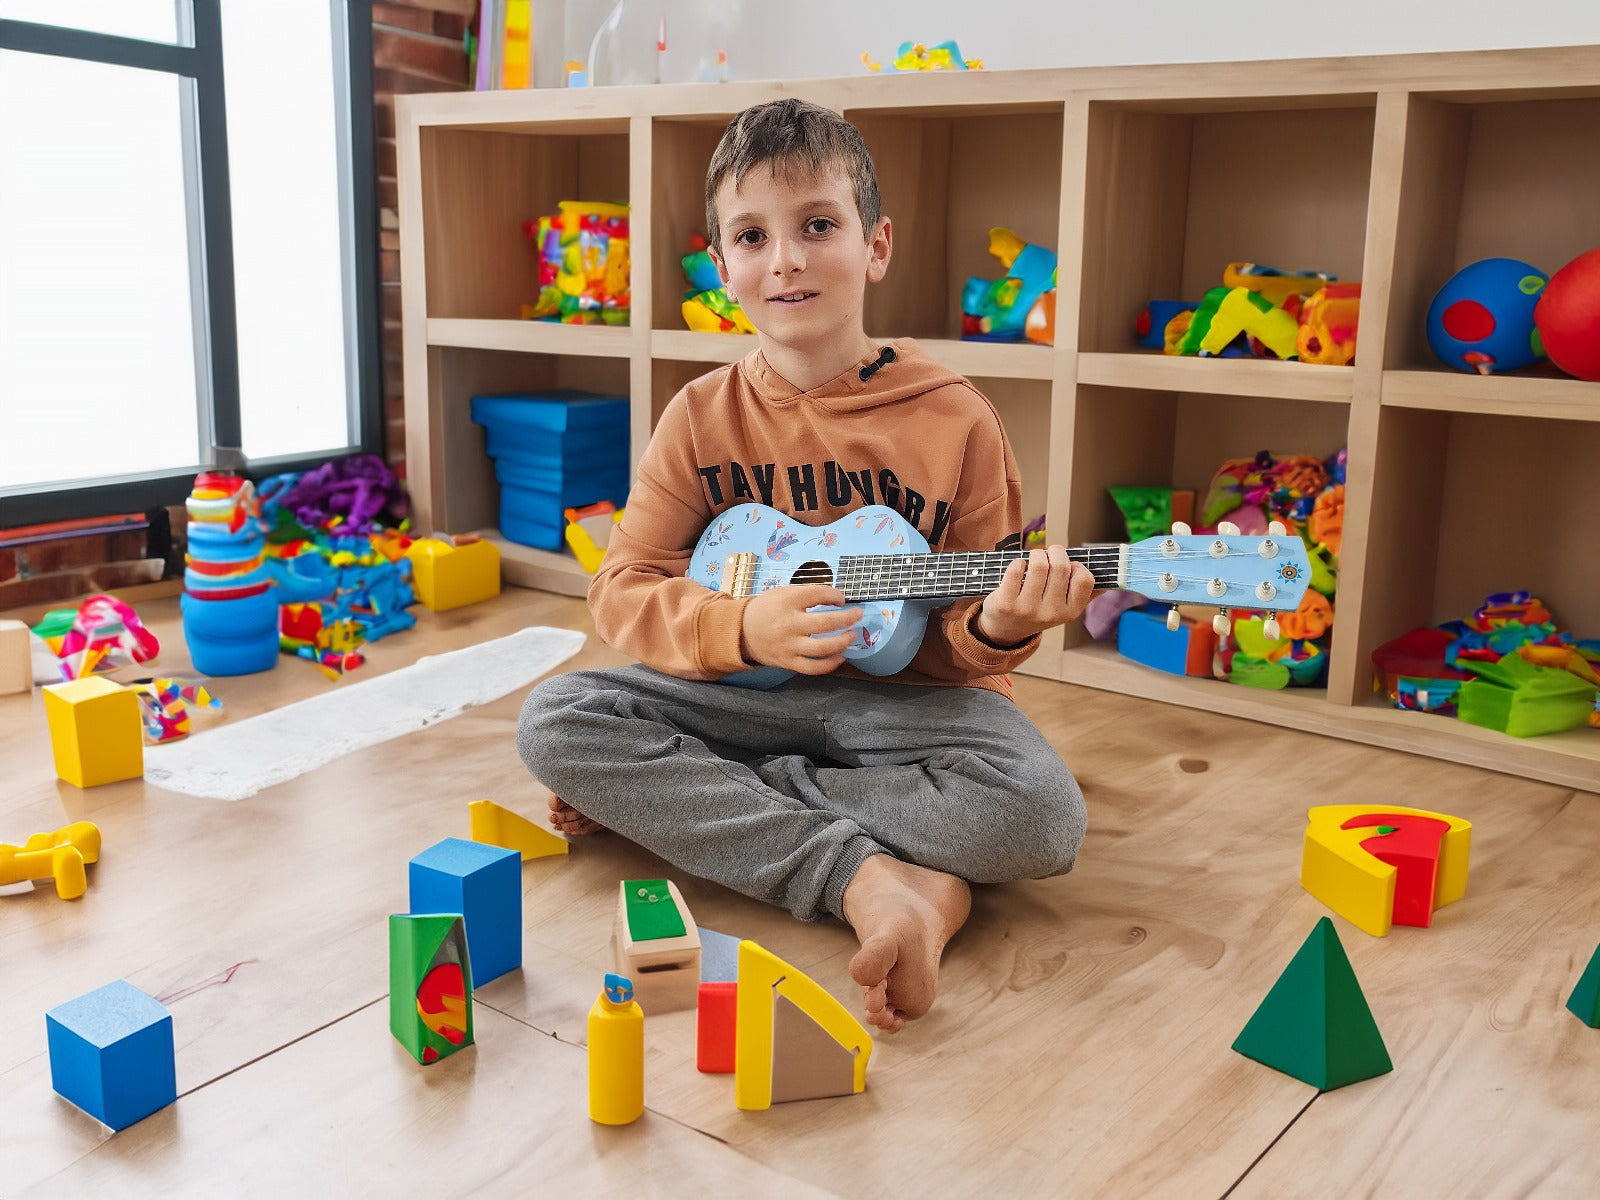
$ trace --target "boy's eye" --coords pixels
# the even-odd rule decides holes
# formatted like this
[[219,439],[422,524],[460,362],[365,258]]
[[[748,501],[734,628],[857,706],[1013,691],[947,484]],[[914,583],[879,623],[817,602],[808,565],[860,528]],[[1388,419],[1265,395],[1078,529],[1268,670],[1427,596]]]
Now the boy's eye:
[[760,231],[752,228],[741,231],[735,238],[736,244],[749,245],[755,245],[760,242],[762,235]]
[[828,218],[818,217],[808,222],[807,227],[808,231],[815,235],[825,234],[835,227],[835,222]]

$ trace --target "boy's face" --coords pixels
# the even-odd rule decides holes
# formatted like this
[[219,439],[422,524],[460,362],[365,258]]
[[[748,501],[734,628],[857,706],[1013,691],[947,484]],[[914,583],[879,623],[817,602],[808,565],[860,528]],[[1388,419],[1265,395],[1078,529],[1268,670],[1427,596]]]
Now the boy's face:
[[776,172],[765,163],[750,171],[736,188],[732,178],[724,180],[715,195],[722,253],[711,254],[725,286],[763,337],[799,352],[825,353],[838,347],[841,338],[863,339],[864,284],[882,279],[890,257],[891,233],[888,219],[880,220],[869,238],[864,232],[850,180],[839,170]]

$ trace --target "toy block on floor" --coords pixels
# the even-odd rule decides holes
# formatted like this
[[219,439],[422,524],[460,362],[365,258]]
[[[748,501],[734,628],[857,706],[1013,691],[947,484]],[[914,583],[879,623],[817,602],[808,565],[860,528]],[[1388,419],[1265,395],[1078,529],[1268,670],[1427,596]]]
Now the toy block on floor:
[[1566,1007],[1591,1028],[1600,1028],[1600,946],[1597,947],[1579,981],[1567,1002]]
[[470,836],[473,841],[519,851],[522,861],[548,856],[569,854],[571,846],[565,839],[521,816],[489,800],[477,800],[469,803]]
[[390,1024],[393,1035],[420,1064],[428,1065],[473,1043],[472,976],[464,922],[458,914],[396,914],[389,916],[390,990]]
[[1386,936],[1392,924],[1429,927],[1432,911],[1458,900],[1465,892],[1470,854],[1471,822],[1445,814],[1400,806],[1332,805],[1310,808],[1303,843],[1301,885],[1329,908],[1372,936]]
[[449,837],[411,859],[409,870],[410,913],[415,914],[461,913],[473,972],[473,986],[478,988],[522,964],[522,900],[520,858],[517,851]]
[[494,543],[466,534],[452,538],[436,535],[415,541],[404,553],[412,565],[414,590],[418,600],[430,611],[444,611],[486,600],[500,594],[501,566],[499,549]]
[[701,982],[698,991],[697,1020],[697,1069],[704,1073],[734,1073],[736,1063],[737,983],[730,981]]
[[32,689],[32,671],[30,633],[27,625],[20,621],[0,618],[0,695],[28,692]]
[[1233,1050],[1324,1091],[1328,1091],[1391,1071],[1392,1061],[1330,918],[1322,917],[1233,1044]]
[[57,776],[81,789],[143,776],[143,742],[141,713],[137,693],[101,676],[91,676],[42,688]]
[[737,1107],[743,1110],[763,1110],[778,1102],[849,1095],[862,1092],[873,1042],[864,1027],[827,990],[753,941],[745,940],[740,946],[736,1035],[735,1090]]
[[47,1036],[52,1085],[58,1093],[114,1130],[121,1130],[168,1105],[176,1099],[173,1024],[169,1011],[155,999],[120,979],[52,1009],[47,1014]]
[[677,886],[666,880],[626,880],[621,883],[612,941],[617,973],[633,980],[634,997],[647,1016],[696,1007],[701,964],[700,933]]
[[0,844],[0,886],[48,877],[53,878],[59,899],[75,899],[81,897],[87,890],[85,865],[97,862],[101,845],[101,832],[92,822],[74,822],[54,832],[31,835],[22,846]]

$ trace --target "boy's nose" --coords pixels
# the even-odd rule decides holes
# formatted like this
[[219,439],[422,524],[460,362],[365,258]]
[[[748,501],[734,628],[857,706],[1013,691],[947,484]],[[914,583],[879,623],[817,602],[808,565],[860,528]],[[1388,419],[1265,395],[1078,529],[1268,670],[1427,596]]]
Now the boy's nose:
[[804,264],[803,248],[797,241],[786,239],[775,239],[773,250],[772,267],[773,273],[780,276],[802,268]]

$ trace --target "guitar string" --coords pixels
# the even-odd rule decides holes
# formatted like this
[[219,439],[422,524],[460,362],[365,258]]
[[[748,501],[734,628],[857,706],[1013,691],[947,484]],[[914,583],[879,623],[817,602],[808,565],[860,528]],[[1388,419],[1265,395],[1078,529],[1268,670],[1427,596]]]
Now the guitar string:
[[[831,570],[828,564],[802,564],[792,572],[769,565],[758,566],[750,575],[752,587],[776,576],[788,578],[791,583],[824,582],[831,578],[842,585],[867,585],[896,586],[954,584],[991,587],[1000,585],[1009,562],[1022,560],[1026,555],[1017,551],[981,551],[977,552],[942,552],[938,555],[858,555],[842,556],[839,570]],[[1129,569],[1127,579],[1153,581],[1173,572],[1157,570],[1162,565],[1186,559],[1222,560],[1208,551],[1182,551],[1172,556],[1162,556],[1152,564],[1141,563]],[[1090,548],[1072,559],[1089,567],[1100,582],[1099,568],[1121,566],[1122,554],[1120,547]],[[1210,582],[1210,576],[1175,575],[1177,583]],[[1223,558],[1260,558],[1254,551],[1230,550]],[[1001,564],[988,560],[997,555],[1008,559]],[[981,561],[974,567],[973,558]]]

